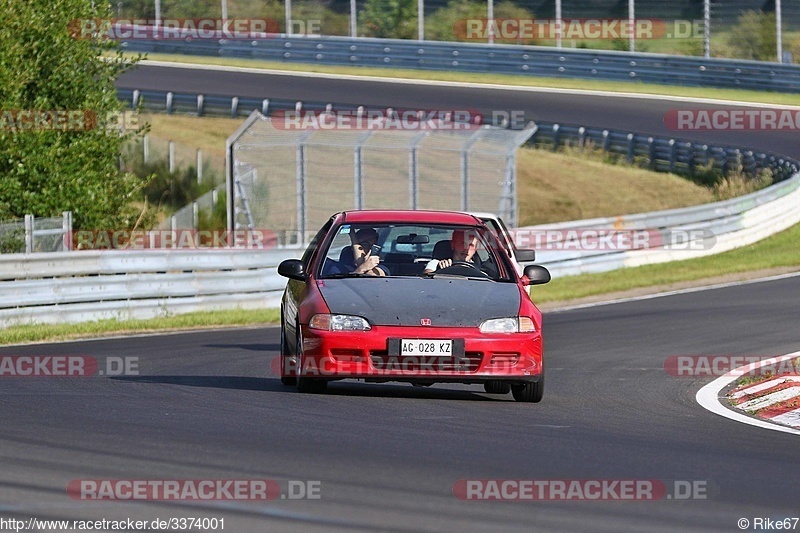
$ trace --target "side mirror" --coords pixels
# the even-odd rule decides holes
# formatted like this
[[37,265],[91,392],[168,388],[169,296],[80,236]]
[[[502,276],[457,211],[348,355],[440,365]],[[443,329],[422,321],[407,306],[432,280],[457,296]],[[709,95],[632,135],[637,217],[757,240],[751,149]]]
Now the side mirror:
[[549,272],[545,267],[538,265],[530,265],[524,268],[524,276],[528,278],[528,285],[535,285],[548,283],[551,279],[551,276]]
[[288,259],[280,263],[278,267],[278,274],[287,278],[304,281],[306,277],[306,275],[303,262],[298,259]]
[[530,262],[535,261],[535,250],[531,249],[516,249],[515,254],[517,261],[521,263],[526,262]]

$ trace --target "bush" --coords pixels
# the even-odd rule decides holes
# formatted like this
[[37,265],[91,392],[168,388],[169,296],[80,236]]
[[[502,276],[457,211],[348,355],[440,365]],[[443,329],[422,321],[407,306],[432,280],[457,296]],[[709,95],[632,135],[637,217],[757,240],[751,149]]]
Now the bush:
[[747,11],[739,17],[736,24],[731,29],[727,44],[730,48],[732,55],[737,58],[765,61],[775,61],[777,47],[776,18],[774,13],[763,13],[755,11]]

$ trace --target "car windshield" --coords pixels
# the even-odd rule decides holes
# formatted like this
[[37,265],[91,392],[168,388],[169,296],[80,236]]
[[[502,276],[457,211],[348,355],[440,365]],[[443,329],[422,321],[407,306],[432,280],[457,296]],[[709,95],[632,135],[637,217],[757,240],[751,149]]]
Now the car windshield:
[[[491,281],[514,281],[512,270],[504,259],[505,254],[498,254],[499,242],[488,228],[480,226],[464,226],[402,223],[392,224],[381,223],[371,225],[357,224],[345,224],[333,229],[333,236],[320,256],[317,275],[321,278],[332,278],[369,275],[397,277],[421,276],[433,278],[458,277]],[[375,268],[362,272],[370,263],[358,269],[368,258],[377,254],[379,260]]]

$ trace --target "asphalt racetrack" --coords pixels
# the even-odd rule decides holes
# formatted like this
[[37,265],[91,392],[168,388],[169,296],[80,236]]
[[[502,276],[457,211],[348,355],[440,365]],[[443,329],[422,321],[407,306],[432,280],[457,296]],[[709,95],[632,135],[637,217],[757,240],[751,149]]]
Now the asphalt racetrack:
[[232,96],[412,109],[476,110],[488,116],[494,111],[523,111],[526,120],[541,120],[643,133],[755,148],[800,158],[797,130],[761,131],[672,131],[664,124],[664,117],[669,111],[679,109],[759,109],[756,104],[743,108],[722,104],[691,102],[644,97],[574,94],[552,91],[529,91],[519,88],[512,89],[445,86],[429,84],[402,84],[395,81],[379,81],[367,79],[338,79],[331,77],[312,77],[300,75],[219,71],[149,65],[144,64],[123,75],[116,85],[121,88]]
[[[304,395],[282,385],[270,369],[279,347],[278,328],[236,329],[1,348],[0,355],[81,356],[96,360],[101,373],[126,360],[137,373],[83,377],[5,377],[0,383],[1,446],[0,511],[4,517],[56,519],[151,519],[174,517],[224,517],[225,531],[736,531],[739,518],[798,516],[797,437],[732,421],[706,411],[695,402],[695,392],[712,378],[675,377],[664,371],[665,359],[677,354],[778,355],[799,350],[797,302],[800,276],[784,279],[598,307],[545,314],[547,387],[541,404],[520,404],[505,396],[486,395],[479,386],[444,385],[418,389],[406,384],[332,383],[326,395]],[[623,501],[464,501],[453,493],[460,480],[655,480],[671,491],[677,482],[700,482],[702,498]],[[87,501],[66,489],[80,480],[272,480],[282,492],[271,501]],[[313,489],[315,499],[289,499],[289,484]]]

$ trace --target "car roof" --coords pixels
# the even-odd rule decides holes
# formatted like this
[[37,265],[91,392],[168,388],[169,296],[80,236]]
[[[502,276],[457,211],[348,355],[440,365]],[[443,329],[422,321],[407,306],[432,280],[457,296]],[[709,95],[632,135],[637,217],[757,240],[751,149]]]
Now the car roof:
[[341,213],[340,223],[382,223],[391,222],[395,223],[406,222],[412,223],[481,225],[482,221],[467,213],[459,212],[424,210],[361,210],[357,211],[346,211]]

